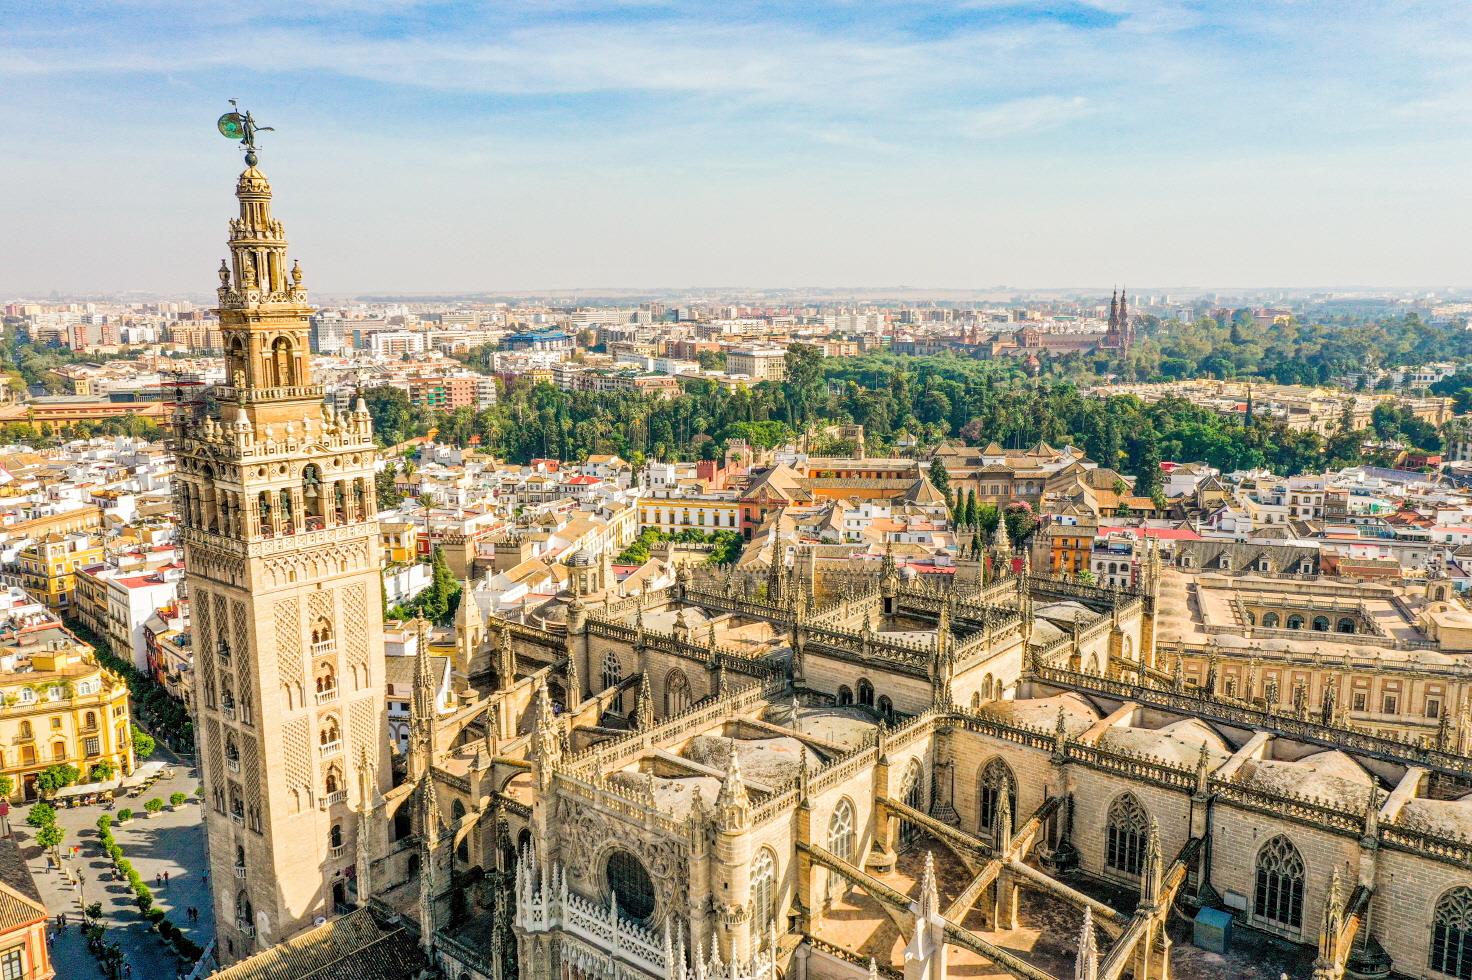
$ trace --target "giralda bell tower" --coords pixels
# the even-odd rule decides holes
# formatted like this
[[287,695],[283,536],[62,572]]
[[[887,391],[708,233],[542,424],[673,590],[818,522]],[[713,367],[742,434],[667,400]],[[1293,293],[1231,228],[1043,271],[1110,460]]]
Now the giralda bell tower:
[[323,405],[323,388],[312,380],[308,339],[311,313],[300,265],[288,265],[285,229],[271,214],[271,186],[256,165],[254,119],[233,113],[221,120],[221,131],[245,138],[247,166],[235,185],[240,215],[229,222],[229,257],[219,268],[218,310],[225,349],[226,382],[176,415],[177,505],[192,607],[197,719],[219,960],[232,963],[362,899],[369,875],[358,863],[377,851],[374,841],[357,839],[360,824],[367,835],[379,821],[367,820],[391,780],[386,740],[379,542],[374,489],[375,450],[365,406],[340,414]]

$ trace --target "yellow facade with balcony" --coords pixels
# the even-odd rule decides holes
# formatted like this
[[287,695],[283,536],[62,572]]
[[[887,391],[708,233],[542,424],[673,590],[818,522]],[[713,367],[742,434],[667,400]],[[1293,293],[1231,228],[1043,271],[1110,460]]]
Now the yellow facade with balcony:
[[49,766],[68,764],[77,767],[84,783],[94,767],[103,762],[112,766],[114,777],[131,773],[135,765],[130,724],[129,691],[121,678],[97,663],[83,647],[73,647],[31,654],[31,671],[0,674],[0,772],[12,780],[11,800],[37,799],[36,777]]
[[52,533],[22,550],[19,555],[20,583],[24,589],[57,614],[69,613],[75,601],[74,595],[76,571],[104,560],[104,549],[100,539],[85,533]]

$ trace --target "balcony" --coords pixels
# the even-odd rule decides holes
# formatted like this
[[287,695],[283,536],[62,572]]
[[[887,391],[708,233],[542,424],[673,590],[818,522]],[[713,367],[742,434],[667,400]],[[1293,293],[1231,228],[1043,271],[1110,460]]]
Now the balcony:
[[243,880],[246,878],[247,868],[243,865],[236,865],[233,867],[234,875],[237,879]]
[[332,688],[323,690],[316,693],[316,702],[319,706],[336,700],[338,694],[338,689],[334,687]]
[[255,934],[255,928],[251,925],[241,922],[237,922],[237,927],[242,937],[248,939],[254,938]]
[[329,757],[340,753],[342,749],[342,743],[340,739],[320,744],[320,749],[322,757]]
[[223,715],[228,719],[233,721],[236,717],[236,710],[234,704],[222,704],[220,709]]
[[333,805],[346,802],[347,795],[346,790],[341,790],[326,794],[320,799],[320,809],[324,810]]
[[230,818],[236,823],[242,825],[244,824],[244,812],[236,812],[232,811],[230,814]]
[[227,757],[226,760],[227,769],[234,773],[240,773],[240,762],[238,758],[231,758]]
[[314,657],[331,655],[335,653],[335,638],[310,643],[311,655]]
[[347,845],[343,844],[335,847],[331,847],[329,853],[332,860],[342,859],[347,852]]

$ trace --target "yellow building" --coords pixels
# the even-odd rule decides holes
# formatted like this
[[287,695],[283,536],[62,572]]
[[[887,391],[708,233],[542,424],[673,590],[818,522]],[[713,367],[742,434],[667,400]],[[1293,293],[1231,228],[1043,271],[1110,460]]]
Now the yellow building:
[[101,540],[85,532],[49,534],[21,551],[19,557],[20,583],[24,589],[44,603],[49,609],[60,614],[69,612],[74,600],[75,575],[78,570],[103,561],[104,551]]
[[413,522],[384,522],[380,524],[380,542],[385,563],[390,566],[408,564],[417,560],[417,547],[418,527]]
[[12,779],[11,800],[33,800],[39,795],[35,785],[38,775],[50,765],[75,765],[85,782],[97,764],[111,765],[113,777],[125,775],[134,769],[128,688],[121,678],[97,663],[90,649],[52,619],[38,626],[22,627],[19,633],[6,633],[0,653],[13,669],[0,674],[0,772]]

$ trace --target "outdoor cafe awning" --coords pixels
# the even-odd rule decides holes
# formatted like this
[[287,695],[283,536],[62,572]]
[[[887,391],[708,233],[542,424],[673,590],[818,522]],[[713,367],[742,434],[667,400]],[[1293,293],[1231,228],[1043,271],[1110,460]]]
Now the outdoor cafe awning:
[[120,785],[124,788],[129,788],[140,785],[159,775],[166,766],[162,761],[147,761],[139,766],[132,774],[123,778]]
[[116,779],[72,786],[61,789],[55,794],[55,798],[60,799],[97,794],[114,791],[119,787],[121,781]]

